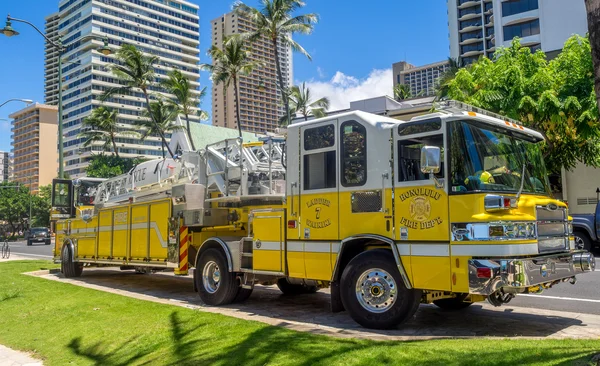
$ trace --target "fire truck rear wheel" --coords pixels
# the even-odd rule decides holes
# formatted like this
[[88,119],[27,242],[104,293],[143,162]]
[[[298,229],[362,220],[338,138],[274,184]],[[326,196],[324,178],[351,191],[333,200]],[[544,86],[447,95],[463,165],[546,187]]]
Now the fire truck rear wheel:
[[459,310],[464,309],[472,305],[472,302],[466,302],[464,301],[469,294],[458,294],[453,298],[444,299],[433,301],[434,304],[440,308],[446,310]]
[[61,266],[62,272],[66,278],[71,278],[80,277],[82,273],[83,269],[82,265],[74,261],[74,256],[71,247],[68,245],[63,245],[61,256]]
[[317,286],[311,286],[300,284],[293,284],[288,281],[287,278],[280,278],[277,283],[277,285],[281,292],[285,295],[289,295],[310,294],[315,293],[319,290]]
[[197,273],[195,277],[197,289],[201,299],[205,304],[215,306],[220,305],[224,305],[232,303],[237,295],[240,287],[237,279],[234,273],[229,272],[226,258],[222,251],[218,249],[211,248],[201,254],[196,265]]
[[417,310],[421,299],[422,291],[406,289],[391,253],[386,250],[377,249],[364,252],[353,258],[344,270],[341,279],[341,298],[344,306],[355,321],[366,328],[383,329],[393,328],[411,318]]

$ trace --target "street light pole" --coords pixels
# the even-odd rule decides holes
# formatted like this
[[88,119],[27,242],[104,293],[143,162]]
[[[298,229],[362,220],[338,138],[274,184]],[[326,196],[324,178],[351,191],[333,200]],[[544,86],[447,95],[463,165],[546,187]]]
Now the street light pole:
[[0,107],[1,107],[10,102],[15,101],[20,101],[26,103],[28,105],[32,104],[33,102],[33,101],[29,99],[14,98],[6,101],[1,104],[0,103]]
[[[62,57],[67,47],[63,45],[60,36],[58,42],[54,42],[49,38],[38,28],[35,25],[28,21],[21,19],[14,18],[7,14],[6,26],[2,29],[0,29],[0,33],[2,33],[8,37],[11,37],[20,34],[12,28],[12,21],[24,23],[32,27],[52,46],[57,49],[59,54],[58,59],[58,111],[58,139],[59,167],[58,178],[64,179],[63,133],[63,111],[62,94],[63,90],[62,71]],[[110,55],[112,52],[108,45],[108,37],[103,37],[104,46],[97,50],[105,55]],[[88,35],[74,41],[75,42],[89,37],[93,38],[95,35]]]

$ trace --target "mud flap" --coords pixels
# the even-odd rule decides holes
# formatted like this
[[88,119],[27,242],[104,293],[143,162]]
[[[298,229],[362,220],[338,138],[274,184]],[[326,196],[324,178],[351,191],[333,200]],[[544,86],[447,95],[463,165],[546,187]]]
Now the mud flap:
[[330,283],[331,303],[331,312],[335,313],[344,311],[345,309],[342,303],[341,299],[340,286],[339,281],[334,281]]

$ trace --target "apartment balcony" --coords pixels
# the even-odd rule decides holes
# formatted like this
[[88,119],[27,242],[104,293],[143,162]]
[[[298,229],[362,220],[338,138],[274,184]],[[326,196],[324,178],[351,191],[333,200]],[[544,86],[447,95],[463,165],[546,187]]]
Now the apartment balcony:
[[479,7],[475,8],[474,7],[472,11],[470,10],[465,12],[461,15],[459,16],[458,20],[461,21],[478,18],[482,17],[481,16],[481,12]]
[[483,49],[479,50],[474,50],[465,52],[461,54],[461,57],[467,57],[481,55],[483,54]]
[[458,9],[463,9],[471,7],[476,5],[480,5],[480,1],[476,0],[458,0]]
[[483,33],[481,32],[482,33],[478,33],[470,37],[464,37],[464,39],[459,43],[461,46],[478,42],[481,42],[483,38]]
[[458,31],[460,32],[458,33],[465,33],[475,31],[481,29],[482,25],[481,23],[475,23],[466,26]]

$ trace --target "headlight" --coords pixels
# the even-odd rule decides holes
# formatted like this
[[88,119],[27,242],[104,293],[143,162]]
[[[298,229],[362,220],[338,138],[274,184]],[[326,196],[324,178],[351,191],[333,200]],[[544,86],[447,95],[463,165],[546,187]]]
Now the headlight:
[[476,241],[499,240],[521,240],[536,239],[536,225],[532,222],[498,222],[494,223],[452,224],[452,237],[454,241]]

